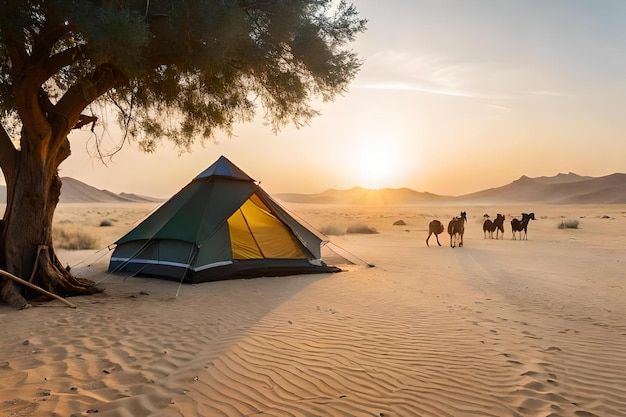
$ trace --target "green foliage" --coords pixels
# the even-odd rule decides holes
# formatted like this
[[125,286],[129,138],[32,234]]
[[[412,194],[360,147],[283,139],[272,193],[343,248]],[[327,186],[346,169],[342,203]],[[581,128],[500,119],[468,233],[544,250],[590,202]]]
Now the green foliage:
[[[287,0],[249,1],[198,0],[116,1],[82,0],[79,6],[74,0],[5,0],[0,22],[0,117],[5,130],[13,120],[14,132],[22,131],[14,116],[23,114],[20,103],[13,97],[17,87],[33,94],[22,101],[45,103],[42,113],[50,117],[61,114],[67,120],[86,110],[96,116],[103,116],[112,108],[117,114],[117,120],[126,133],[119,146],[129,139],[137,140],[145,151],[153,151],[163,138],[171,140],[184,152],[194,140],[211,138],[217,129],[230,132],[235,123],[252,120],[259,103],[264,107],[266,120],[276,130],[290,122],[300,127],[318,113],[310,105],[315,98],[331,100],[344,91],[357,73],[362,61],[347,46],[364,29],[366,21],[360,18],[352,5],[334,0]],[[30,120],[23,125],[26,131],[32,128]],[[29,85],[16,86],[16,79]]]
[[559,229],[578,229],[579,223],[579,221],[574,219],[571,219],[567,220],[561,221],[558,226]]
[[143,16],[136,10],[123,9],[115,7],[111,4],[97,5],[88,8],[75,6],[67,11],[76,17],[72,20],[78,23],[81,36],[89,47],[88,54],[90,63],[94,66],[111,64],[125,74],[132,76],[141,72],[144,64],[145,55],[141,53],[149,44],[150,35]]

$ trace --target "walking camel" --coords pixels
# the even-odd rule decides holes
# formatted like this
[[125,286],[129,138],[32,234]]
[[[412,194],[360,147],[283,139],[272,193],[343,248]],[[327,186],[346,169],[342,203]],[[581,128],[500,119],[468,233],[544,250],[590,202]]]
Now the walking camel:
[[522,240],[521,232],[524,231],[524,240],[527,240],[527,230],[528,224],[530,220],[535,220],[535,215],[532,211],[531,213],[522,213],[522,220],[515,218],[511,220],[511,223],[513,240],[516,240],[516,232],[519,232],[520,240]]
[[[448,232],[450,236],[450,246],[454,249],[458,241],[458,246],[462,248],[463,244],[464,224],[467,220],[466,216],[466,212],[462,211],[460,214],[460,217],[455,217],[449,222],[448,227]],[[453,242],[453,237],[454,239],[454,245]]]
[[438,235],[444,232],[444,227],[442,223],[438,220],[432,220],[429,224],[429,233],[427,238],[426,241],[427,246],[429,246],[429,240],[432,234],[434,234],[436,238],[438,245],[441,246],[441,245],[438,239]]
[[503,223],[504,225],[505,216],[498,213],[496,219],[493,221],[490,220],[488,215],[482,216],[486,219],[483,224],[484,237],[487,238],[487,233],[489,234],[489,238],[493,239],[493,232],[496,231],[496,241],[498,238],[498,232],[502,232],[501,233],[504,239],[504,228]]

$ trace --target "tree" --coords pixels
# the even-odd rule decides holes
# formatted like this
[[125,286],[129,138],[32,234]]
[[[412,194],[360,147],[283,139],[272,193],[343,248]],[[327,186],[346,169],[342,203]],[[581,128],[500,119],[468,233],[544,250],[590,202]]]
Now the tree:
[[[317,114],[311,103],[316,98],[331,100],[345,91],[361,65],[359,57],[347,47],[366,26],[353,6],[343,1],[318,0],[3,0],[0,22],[0,165],[7,184],[7,203],[0,234],[0,267],[19,277],[30,277],[33,283],[61,296],[87,294],[99,291],[93,282],[74,276],[62,266],[55,253],[52,240],[52,219],[62,188],[57,168],[71,154],[69,136],[73,129],[89,127],[94,131],[101,128],[104,113],[113,111],[124,132],[119,147],[133,140],[145,151],[151,152],[164,140],[171,140],[184,152],[196,140],[210,140],[217,131],[230,132],[234,124],[251,120],[258,108],[264,109],[266,119],[275,130],[289,123],[301,126]],[[25,308],[33,295],[6,278],[1,284],[1,298],[17,308]]]

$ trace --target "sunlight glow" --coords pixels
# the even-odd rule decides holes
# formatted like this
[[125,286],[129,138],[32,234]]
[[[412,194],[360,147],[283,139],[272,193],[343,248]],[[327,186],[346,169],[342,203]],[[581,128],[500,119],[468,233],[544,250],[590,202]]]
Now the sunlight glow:
[[361,143],[355,153],[354,166],[360,186],[367,188],[374,189],[389,187],[395,182],[400,171],[398,163],[399,161],[397,149],[397,145],[392,138],[379,137],[365,140]]

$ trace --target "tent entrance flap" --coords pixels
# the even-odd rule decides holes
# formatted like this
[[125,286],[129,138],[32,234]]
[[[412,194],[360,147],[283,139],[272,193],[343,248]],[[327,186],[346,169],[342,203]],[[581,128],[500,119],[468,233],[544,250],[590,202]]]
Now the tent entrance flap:
[[261,200],[252,195],[228,220],[233,257],[238,260],[251,259],[307,259],[306,255],[288,227],[275,216]]

